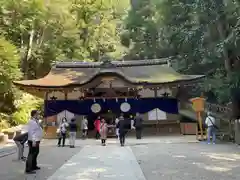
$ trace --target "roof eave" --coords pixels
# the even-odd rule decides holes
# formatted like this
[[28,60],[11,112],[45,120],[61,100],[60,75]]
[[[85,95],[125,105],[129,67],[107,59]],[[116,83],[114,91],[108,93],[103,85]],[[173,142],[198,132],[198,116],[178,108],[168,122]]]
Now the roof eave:
[[[135,86],[145,86],[145,87],[149,86],[153,86],[168,85],[181,84],[196,83],[200,81],[204,78],[205,78],[205,75],[200,75],[202,76],[195,77],[191,79],[183,79],[177,80],[170,82],[150,82],[144,81],[134,82],[129,80],[124,77],[123,77],[125,81],[126,81],[132,85]],[[58,86],[47,86],[32,84],[22,84],[21,81],[14,81],[13,84],[20,88],[28,88],[26,87],[32,88],[43,89],[41,90],[48,89],[62,89],[79,87],[83,87],[87,84],[91,83],[92,80],[96,78],[95,77],[91,79],[90,80],[80,84],[73,84],[75,83],[69,84]]]

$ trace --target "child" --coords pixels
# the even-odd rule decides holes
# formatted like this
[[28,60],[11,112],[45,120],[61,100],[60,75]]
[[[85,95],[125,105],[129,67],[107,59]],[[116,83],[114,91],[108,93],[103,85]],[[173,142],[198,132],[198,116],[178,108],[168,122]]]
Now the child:
[[24,149],[24,145],[28,139],[28,132],[26,132],[24,133],[14,137],[14,139],[13,139],[17,146],[18,150],[18,160],[22,160],[25,161],[26,159],[27,158],[23,156]]
[[102,145],[102,146],[106,146],[106,142],[108,131],[108,127],[106,121],[105,123],[105,119],[103,119],[101,120],[100,129],[100,134]]

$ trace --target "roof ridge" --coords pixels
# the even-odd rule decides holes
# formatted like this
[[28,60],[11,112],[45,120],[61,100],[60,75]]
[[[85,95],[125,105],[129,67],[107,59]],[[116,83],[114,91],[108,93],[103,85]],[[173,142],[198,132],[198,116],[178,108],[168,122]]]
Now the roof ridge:
[[171,60],[171,58],[163,58],[159,59],[152,59],[142,60],[138,60],[116,61],[112,61],[94,62],[85,62],[81,61],[67,62],[60,62],[55,64],[55,67],[58,68],[103,68],[124,67],[135,66],[139,66],[158,65],[168,65]]

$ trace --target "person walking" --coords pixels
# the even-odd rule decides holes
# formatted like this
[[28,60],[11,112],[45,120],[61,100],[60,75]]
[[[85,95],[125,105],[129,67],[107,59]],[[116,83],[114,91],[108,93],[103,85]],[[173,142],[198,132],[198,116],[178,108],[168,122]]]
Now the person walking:
[[212,138],[212,143],[215,144],[216,138],[216,124],[215,126],[216,121],[214,117],[212,116],[210,112],[208,112],[207,115],[205,122],[205,123],[207,127],[207,143],[210,144],[211,142],[211,136]]
[[62,140],[62,147],[66,146],[65,145],[65,141],[67,132],[68,122],[67,124],[67,119],[64,117],[62,120],[62,121],[59,127],[59,134],[58,143],[58,147],[59,147],[61,146],[61,142]]
[[101,121],[99,116],[94,122],[95,132],[96,130],[96,137],[95,135],[96,139],[98,139],[100,138],[100,127]]
[[81,128],[82,130],[82,136],[84,140],[87,136],[88,126],[88,121],[86,117],[83,117]]
[[127,128],[126,125],[127,127],[126,119],[125,121],[124,117],[122,113],[119,118],[119,123],[118,121],[117,127],[119,130],[119,135],[120,145],[123,146],[125,145],[125,137],[127,132]]
[[36,110],[32,110],[31,113],[31,117],[28,124],[28,144],[29,148],[28,157],[27,157],[25,173],[28,174],[34,174],[35,172],[35,170],[39,170],[41,168],[37,166],[37,159],[39,152],[40,141],[42,140],[43,135],[43,131],[39,123],[39,121],[40,113]]
[[108,126],[104,118],[102,118],[100,126],[100,134],[102,146],[106,146],[106,143],[108,131]]
[[18,160],[26,161],[24,160],[26,160],[26,156],[25,158],[23,154],[24,152],[24,144],[27,142],[28,138],[28,132],[24,132],[26,133],[23,133],[14,137],[14,139],[13,139],[16,145],[17,145],[18,151]]
[[74,148],[75,146],[76,135],[78,127],[77,128],[76,120],[74,117],[69,124],[69,138],[70,148]]
[[136,139],[141,139],[142,137],[142,124],[143,120],[139,113],[136,113],[136,116],[134,120],[134,125],[136,132]]

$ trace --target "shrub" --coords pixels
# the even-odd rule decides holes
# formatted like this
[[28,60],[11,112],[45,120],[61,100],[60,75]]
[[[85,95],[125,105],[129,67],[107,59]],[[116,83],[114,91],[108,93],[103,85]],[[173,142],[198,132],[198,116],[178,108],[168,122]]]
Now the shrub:
[[8,122],[9,117],[5,114],[4,113],[0,113],[0,131],[4,129],[6,129],[10,127],[9,120]]
[[14,125],[25,124],[28,122],[30,115],[31,110],[35,109],[39,109],[39,108],[43,102],[43,101],[29,94],[25,93],[23,93],[21,97],[17,100],[15,101],[15,105],[17,109],[12,115],[12,121]]

